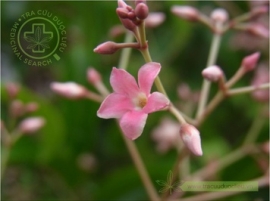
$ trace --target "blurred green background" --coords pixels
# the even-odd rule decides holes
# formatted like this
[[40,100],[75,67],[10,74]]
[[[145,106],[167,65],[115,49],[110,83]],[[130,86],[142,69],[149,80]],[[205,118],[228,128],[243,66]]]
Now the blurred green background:
[[[125,39],[123,35],[112,39],[108,32],[113,26],[120,23],[115,11],[118,2],[112,1],[30,1],[1,1],[1,55],[1,70],[2,88],[7,81],[21,84],[21,91],[17,97],[25,102],[36,101],[40,106],[39,110],[35,112],[30,116],[43,116],[47,122],[44,128],[34,135],[22,137],[13,147],[2,182],[2,200],[144,200],[148,199],[145,191],[114,120],[106,120],[100,119],[95,115],[100,104],[86,100],[71,101],[54,94],[49,87],[51,81],[74,81],[94,91],[95,89],[87,82],[86,71],[89,66],[95,67],[102,75],[105,83],[109,87],[109,77],[112,67],[118,64],[120,51],[113,55],[97,55],[92,50],[99,44],[108,40],[121,42]],[[162,64],[161,78],[170,97],[177,102],[177,86],[181,83],[188,83],[193,91],[199,91],[202,82],[201,71],[205,67],[212,36],[211,32],[204,26],[200,24],[187,22],[174,16],[170,11],[172,5],[193,5],[208,15],[213,8],[224,6],[228,11],[231,18],[250,10],[250,4],[246,1],[152,1],[148,3],[150,10],[163,12],[166,16],[166,20],[161,26],[147,31],[147,35],[153,60]],[[61,56],[61,60],[45,67],[27,66],[14,55],[10,46],[9,34],[14,22],[25,12],[40,9],[47,10],[57,15],[63,22],[67,29],[68,47]],[[204,153],[203,157],[191,157],[191,169],[196,170],[212,160],[223,156],[240,145],[253,120],[262,105],[255,101],[248,93],[225,100],[201,127],[202,143]],[[157,127],[162,117],[171,116],[163,111],[149,116],[143,135],[135,141],[157,190],[161,188],[154,181],[165,179],[174,162],[177,155],[176,151],[172,150],[162,155],[157,152],[150,135],[152,130]],[[220,52],[217,62],[224,70],[227,77],[232,76],[239,66],[243,57],[256,51],[261,51],[262,55],[259,61],[268,61],[268,40],[260,39],[264,45],[249,49],[243,49],[232,41],[237,31],[229,31],[222,40]],[[256,162],[252,157],[246,157],[223,171],[214,180],[235,181],[247,180],[263,175]],[[268,200],[268,188],[263,188],[259,192],[239,194],[225,200]],[[138,68],[144,64],[144,60],[138,51],[132,51],[128,70],[136,76]],[[5,89],[2,89],[1,117],[4,122],[8,122],[7,113],[8,101]],[[264,142],[269,138],[267,122],[260,133],[258,142]],[[250,72],[236,86],[244,86],[249,85],[253,72]],[[217,89],[214,85],[212,93]]]

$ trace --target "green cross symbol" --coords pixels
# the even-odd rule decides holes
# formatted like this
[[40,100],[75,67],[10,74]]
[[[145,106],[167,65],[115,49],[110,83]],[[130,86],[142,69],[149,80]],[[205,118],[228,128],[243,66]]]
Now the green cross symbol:
[[47,44],[53,37],[53,32],[49,31],[46,32],[45,29],[45,24],[41,23],[33,23],[32,26],[32,31],[28,32],[24,32],[24,38],[27,42],[31,43],[27,46],[27,49],[31,49],[33,53],[44,53],[46,49],[48,49],[51,47]]

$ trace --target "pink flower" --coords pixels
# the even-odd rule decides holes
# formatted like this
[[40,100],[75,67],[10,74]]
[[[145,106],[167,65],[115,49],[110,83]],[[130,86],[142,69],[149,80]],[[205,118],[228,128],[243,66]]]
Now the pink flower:
[[110,118],[120,118],[120,126],[124,134],[129,138],[133,140],[137,138],[141,135],[147,119],[149,113],[164,109],[169,105],[169,101],[163,94],[158,92],[150,93],[151,87],[161,68],[160,64],[152,62],[146,64],[141,67],[138,73],[138,85],[136,82],[135,78],[126,71],[122,69],[113,68],[110,78],[110,82],[114,92],[109,95],[103,102],[98,110],[97,115],[101,118],[109,119]]

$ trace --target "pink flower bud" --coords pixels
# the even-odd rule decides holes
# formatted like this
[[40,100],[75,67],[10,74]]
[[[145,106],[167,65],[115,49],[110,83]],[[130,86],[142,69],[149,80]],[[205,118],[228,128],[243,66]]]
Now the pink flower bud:
[[95,53],[104,54],[112,54],[116,52],[119,48],[117,44],[117,43],[109,41],[107,42],[105,42],[97,46],[94,50]]
[[171,8],[171,12],[177,16],[191,21],[195,21],[198,20],[199,16],[199,13],[197,9],[193,7],[189,6],[174,6]]
[[25,111],[28,112],[32,112],[36,111],[39,107],[39,105],[35,102],[31,102],[25,105]]
[[225,23],[228,19],[228,14],[226,10],[221,8],[213,10],[213,12],[211,14],[211,19],[212,19],[216,22]]
[[[253,78],[252,81],[251,85],[256,87],[262,84],[270,82],[269,81],[269,71],[268,64],[260,64],[256,70]],[[269,102],[269,89],[263,89],[259,90],[256,90],[252,92],[252,97],[256,100],[260,102]]]
[[268,12],[269,8],[268,10],[268,6],[260,6],[258,7],[254,7],[256,8],[252,9],[251,13],[253,18],[256,17],[257,17],[264,14]]
[[201,142],[200,135],[199,131],[193,126],[189,124],[185,123],[186,124],[182,124],[180,128],[180,135],[184,143],[190,151],[194,154],[198,156],[200,156],[203,154],[201,146]]
[[251,24],[247,27],[247,31],[256,36],[258,36],[264,38],[269,38],[269,30],[264,26],[260,24],[257,24],[253,23],[255,24]]
[[98,71],[97,71],[93,68],[89,68],[87,71],[87,78],[89,82],[89,83],[94,84],[95,84],[101,81],[101,77]]
[[184,83],[182,83],[177,89],[178,95],[180,99],[185,100],[189,100],[192,94],[191,90],[188,84]]
[[16,100],[12,101],[10,106],[10,110],[12,117],[16,117],[15,118],[23,115],[25,111],[25,108],[23,102],[19,100]]
[[247,72],[250,71],[254,70],[254,69],[258,62],[260,55],[260,54],[261,53],[258,52],[254,53],[250,55],[245,57],[242,61],[241,67]]
[[95,170],[96,166],[97,166],[97,162],[96,158],[93,154],[89,153],[84,153],[80,155],[79,156],[77,160],[77,163],[80,169],[82,169],[84,171],[89,172],[93,172],[91,171]]
[[33,133],[37,131],[44,126],[45,122],[45,119],[41,117],[30,117],[32,118],[27,118],[22,121],[19,126],[19,130],[20,132],[29,134]]
[[217,82],[219,80],[223,77],[223,72],[220,67],[214,65],[209,67],[208,67],[203,70],[202,72],[202,76],[209,81],[213,82]]
[[77,99],[85,97],[87,94],[87,89],[86,89],[82,86],[78,84],[73,82],[69,82],[63,83],[53,82],[50,87],[51,87],[52,90],[58,94],[70,99]]
[[118,8],[117,7],[116,12],[119,17],[120,18],[124,19],[128,18],[128,11],[124,8]]
[[165,19],[165,15],[161,12],[152,12],[154,13],[149,13],[148,17],[145,20],[145,26],[149,28],[153,28],[159,26]]
[[118,7],[122,8],[126,8],[128,5],[122,0],[118,0]]
[[121,19],[120,17],[120,20],[124,27],[129,30],[133,32],[136,27],[136,26],[133,21],[132,21],[129,19]]
[[7,83],[5,86],[8,94],[10,98],[15,98],[19,92],[20,88],[18,84],[13,83],[9,82],[11,83]]
[[110,37],[114,38],[119,36],[125,33],[125,30],[123,26],[119,24],[119,25],[114,26],[111,28],[109,33]]
[[146,19],[149,13],[149,11],[148,6],[144,3],[140,3],[136,5],[135,11],[135,15],[141,20],[142,20]]
[[135,0],[135,5],[137,5],[141,3],[142,3],[146,4],[146,0]]

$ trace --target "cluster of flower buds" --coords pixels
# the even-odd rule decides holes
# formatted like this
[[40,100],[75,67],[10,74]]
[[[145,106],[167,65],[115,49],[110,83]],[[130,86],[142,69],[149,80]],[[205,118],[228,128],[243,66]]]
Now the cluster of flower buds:
[[[19,119],[17,118],[22,118],[23,116],[33,112],[37,111],[39,107],[38,103],[34,102],[24,103],[17,97],[20,91],[20,86],[14,83],[7,83],[5,86],[6,91],[8,95],[10,104],[9,105],[9,110],[10,120],[12,120],[15,122]],[[26,134],[33,133],[37,131],[44,126],[46,120],[42,117],[27,117],[22,120],[19,124],[16,130],[20,133],[22,134]],[[4,122],[2,122],[3,128],[4,126]],[[14,128],[9,128],[12,129]]]
[[268,12],[268,7],[264,5],[250,9],[252,10],[247,13],[233,19],[229,21],[229,17],[227,12],[225,9],[219,8],[213,10],[209,17],[204,14],[197,9],[191,6],[173,6],[170,11],[177,16],[184,19],[195,22],[200,22],[208,26],[214,33],[222,34],[230,28],[246,31],[257,36],[265,38],[269,38],[269,30],[264,26],[258,23],[249,21],[253,19],[257,18],[263,15]]
[[[149,10],[145,0],[135,0],[135,9],[128,5],[122,0],[118,0],[118,8],[115,10],[123,26],[128,30],[132,32],[135,37],[137,41],[136,43],[129,42],[123,43],[117,43],[110,41],[105,42],[101,44],[94,49],[94,52],[101,54],[112,54],[120,49],[125,48],[144,49],[148,46],[147,42],[145,38],[145,27],[149,27],[153,28],[159,25],[163,22],[165,18],[164,14],[159,12],[153,13],[149,13]],[[125,30],[118,26],[116,26],[110,31],[110,35],[114,37],[119,35],[125,32]]]
[[[165,18],[165,17],[164,13],[160,12],[151,12],[147,15],[149,16],[144,20],[146,29],[147,28],[153,28],[157,27],[164,22]],[[114,25],[116,26],[112,27],[109,33],[109,35],[113,38],[114,38],[125,33],[126,32],[125,28],[121,25]]]
[[136,0],[135,3],[135,9],[128,5],[122,0],[118,0],[118,7],[116,10],[117,15],[119,16],[120,20],[125,27],[126,28],[131,31],[134,31],[136,27],[137,26],[143,22],[147,17],[149,13],[148,7],[145,0]]

